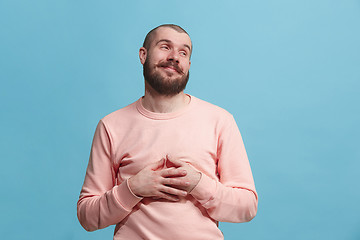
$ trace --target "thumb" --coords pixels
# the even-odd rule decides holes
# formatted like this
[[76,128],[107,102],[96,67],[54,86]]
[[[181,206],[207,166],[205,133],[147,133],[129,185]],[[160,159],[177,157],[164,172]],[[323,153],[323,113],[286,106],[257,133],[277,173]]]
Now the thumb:
[[178,160],[174,158],[170,155],[167,155],[166,157],[167,161],[171,163],[172,166],[177,167],[175,168],[182,167],[184,164],[184,162],[180,160]]
[[148,168],[150,168],[152,170],[157,170],[161,168],[163,168],[165,160],[163,157],[162,159],[149,165],[148,164]]

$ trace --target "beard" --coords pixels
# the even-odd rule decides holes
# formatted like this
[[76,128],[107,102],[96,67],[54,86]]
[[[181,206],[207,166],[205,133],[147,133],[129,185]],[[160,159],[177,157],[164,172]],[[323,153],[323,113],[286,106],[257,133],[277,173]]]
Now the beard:
[[175,68],[177,72],[183,75],[174,79],[170,79],[170,76],[166,77],[162,76],[160,72],[156,71],[152,65],[151,66],[148,57],[143,65],[143,74],[146,82],[159,94],[165,96],[173,96],[182,92],[185,88],[187,84],[189,77],[189,72],[183,73],[181,69],[176,65],[171,62],[161,62],[156,66],[160,67],[164,67],[171,66]]

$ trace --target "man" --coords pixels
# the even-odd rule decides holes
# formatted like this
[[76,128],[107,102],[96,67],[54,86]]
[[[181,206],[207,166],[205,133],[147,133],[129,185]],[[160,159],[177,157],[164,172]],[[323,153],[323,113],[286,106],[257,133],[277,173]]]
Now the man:
[[149,32],[139,52],[145,80],[145,95],[134,103],[107,116],[100,121],[95,132],[89,163],[77,207],[79,221],[86,230],[92,231],[116,224],[114,235],[114,239],[161,239],[192,240],[223,239],[223,235],[217,226],[218,221],[239,222],[250,221],[257,213],[257,197],[250,167],[240,133],[231,114],[216,106],[184,93],[189,74],[192,45],[189,35],[180,26],[167,24],[158,27]]

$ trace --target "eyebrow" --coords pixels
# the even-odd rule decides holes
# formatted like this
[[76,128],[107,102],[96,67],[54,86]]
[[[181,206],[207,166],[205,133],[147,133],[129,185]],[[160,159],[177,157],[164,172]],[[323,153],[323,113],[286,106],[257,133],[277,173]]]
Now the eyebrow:
[[[156,44],[157,46],[160,42],[164,42],[171,43],[173,42],[167,39],[163,39],[159,40]],[[187,44],[183,44],[184,47],[188,48],[191,53],[191,47]]]

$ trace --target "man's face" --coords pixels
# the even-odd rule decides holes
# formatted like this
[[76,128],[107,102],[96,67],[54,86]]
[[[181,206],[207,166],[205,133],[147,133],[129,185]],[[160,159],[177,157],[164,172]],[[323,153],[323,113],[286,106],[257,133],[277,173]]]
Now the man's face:
[[158,93],[162,95],[171,96],[175,95],[184,90],[189,78],[191,47],[191,41],[189,37],[186,33],[180,33],[173,29],[166,27],[157,28],[149,48],[147,50],[143,48],[140,49],[140,58],[143,65],[143,72],[146,82]]

